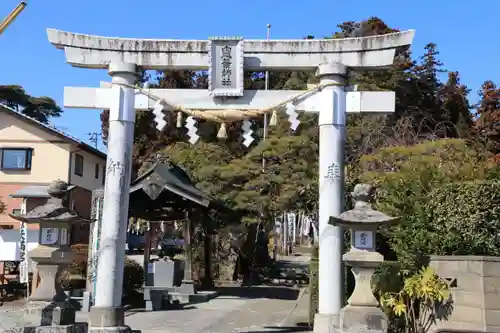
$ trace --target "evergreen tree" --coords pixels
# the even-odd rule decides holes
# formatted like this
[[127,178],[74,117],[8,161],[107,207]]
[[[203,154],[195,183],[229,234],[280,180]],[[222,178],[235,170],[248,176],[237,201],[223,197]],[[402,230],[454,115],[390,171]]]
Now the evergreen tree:
[[446,72],[442,67],[442,63],[438,58],[439,53],[436,44],[430,43],[425,46],[425,54],[420,58],[420,62],[413,69],[414,76],[413,80],[414,86],[414,92],[418,94],[413,102],[416,109],[410,115],[419,134],[434,133],[437,125],[444,120],[441,110],[441,106],[439,92],[442,86],[442,84],[438,78],[438,74]]
[[28,94],[21,86],[13,85],[0,85],[0,103],[16,110],[17,111],[22,113],[43,123],[47,123],[50,117],[59,117],[63,111],[51,97],[34,97]]
[[[228,140],[220,141],[216,136],[219,125],[199,119],[198,127],[201,140],[194,147],[187,143],[185,129],[176,127],[176,112],[167,113],[168,126],[160,133],[155,129],[151,112],[140,112],[136,122],[134,157],[137,169],[151,156],[161,152],[188,171],[199,187],[236,209],[242,210],[250,220],[255,220],[262,213],[269,216],[276,212],[291,209],[315,210],[317,206],[317,157],[318,138],[317,115],[300,115],[301,124],[297,133],[291,133],[286,116],[281,115],[278,127],[270,128],[267,140],[262,142],[263,120],[253,119],[256,140],[248,150],[241,145],[241,123],[228,124]],[[470,124],[468,113],[467,88],[460,83],[458,73],[450,73],[445,85],[438,78],[444,71],[438,57],[437,45],[431,43],[426,46],[425,51],[419,62],[414,61],[409,52],[400,52],[396,57],[394,66],[389,69],[351,73],[349,84],[358,85],[358,89],[371,91],[390,90],[396,92],[396,113],[385,116],[362,116],[352,115],[348,116],[346,155],[346,161],[354,166],[363,154],[375,152],[382,147],[397,145],[411,145],[435,134],[437,125],[447,123],[443,136],[463,136]],[[150,87],[171,88],[206,88],[206,73],[190,71],[167,71],[155,73],[153,81],[145,74],[143,81],[150,80]],[[381,19],[374,17],[360,22],[345,22],[337,26],[339,30],[327,38],[341,38],[377,35],[399,31],[387,26]],[[313,72],[269,72],[269,89],[306,89],[309,83],[318,83]],[[265,89],[265,74],[261,72],[245,73],[245,89]],[[266,169],[262,173],[261,164],[263,157],[266,162]],[[306,39],[315,38],[307,35]]]
[[489,150],[496,155],[499,156],[500,152],[500,88],[492,81],[485,81],[482,86],[479,92],[480,100],[476,107],[476,118],[474,122],[474,128],[479,137],[483,139],[487,144]]
[[448,72],[448,79],[446,83],[442,85],[440,91],[442,116],[442,123],[439,129],[441,136],[469,138],[471,135],[472,119],[472,115],[470,111],[471,106],[470,106],[467,98],[470,91],[466,86],[460,83],[460,77],[458,72]]

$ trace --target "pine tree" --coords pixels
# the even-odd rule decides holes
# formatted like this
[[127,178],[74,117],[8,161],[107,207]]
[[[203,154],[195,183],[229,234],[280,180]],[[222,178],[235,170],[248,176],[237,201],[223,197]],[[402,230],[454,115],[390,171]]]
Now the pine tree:
[[43,123],[47,123],[50,117],[60,117],[63,111],[52,98],[43,96],[41,97],[34,97],[28,94],[21,86],[15,85],[0,85],[0,104],[2,104],[12,108],[22,113]]
[[469,138],[471,134],[472,119],[472,115],[469,111],[471,107],[467,98],[470,91],[466,86],[460,83],[460,77],[458,72],[448,72],[448,79],[446,83],[441,86],[440,93],[442,116],[442,122],[440,128],[438,129],[440,136]]
[[474,122],[474,127],[476,132],[486,143],[490,151],[498,156],[500,153],[500,88],[492,81],[485,81],[482,86],[479,92],[480,100],[476,107],[476,118]]
[[413,102],[416,109],[412,112],[411,116],[415,126],[419,134],[434,133],[438,124],[445,120],[442,115],[439,94],[442,84],[439,79],[438,74],[446,72],[446,70],[442,69],[443,64],[438,58],[439,53],[436,44],[432,43],[428,43],[425,47],[425,54],[420,58],[420,62],[413,69],[414,76],[413,80],[414,88],[414,92],[418,94]]

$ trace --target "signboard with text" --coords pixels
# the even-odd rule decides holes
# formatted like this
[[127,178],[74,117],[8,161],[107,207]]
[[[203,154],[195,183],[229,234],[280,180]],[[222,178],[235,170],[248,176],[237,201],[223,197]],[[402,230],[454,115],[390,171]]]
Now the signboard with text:
[[215,97],[231,97],[229,96],[240,97],[244,95],[244,71],[243,69],[244,53],[243,47],[244,43],[242,38],[232,37],[215,37],[209,39],[209,68],[208,72],[209,94]]
[[26,223],[22,222],[21,221],[20,228],[20,263],[19,267],[20,283],[28,283],[28,269],[27,246],[27,227]]

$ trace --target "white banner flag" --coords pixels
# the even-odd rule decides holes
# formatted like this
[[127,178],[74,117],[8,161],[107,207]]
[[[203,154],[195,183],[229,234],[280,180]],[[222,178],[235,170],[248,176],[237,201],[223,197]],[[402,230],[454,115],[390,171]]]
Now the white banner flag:
[[27,225],[23,222],[21,222],[20,227],[20,263],[19,267],[20,279],[20,283],[28,283],[28,260],[26,246],[27,248]]

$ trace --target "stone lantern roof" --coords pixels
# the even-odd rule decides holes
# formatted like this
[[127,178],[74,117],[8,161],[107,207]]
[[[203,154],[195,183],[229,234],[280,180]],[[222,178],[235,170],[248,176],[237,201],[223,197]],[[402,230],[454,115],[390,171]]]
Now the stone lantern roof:
[[45,205],[39,206],[32,210],[21,216],[17,215],[9,214],[12,218],[25,223],[58,222],[62,222],[71,224],[76,223],[90,223],[91,221],[83,218],[75,212],[64,205],[63,202],[68,192],[68,184],[65,182],[60,180],[56,180],[49,185],[47,191],[50,197]]
[[372,209],[371,205],[374,200],[376,189],[373,185],[367,184],[357,184],[351,194],[355,202],[354,209],[346,211],[341,214],[337,217],[332,216],[329,220],[329,224],[342,226],[355,229],[364,228],[368,228],[372,229],[382,225],[387,225],[395,222],[399,220],[399,217],[392,217],[387,215],[382,212]]

